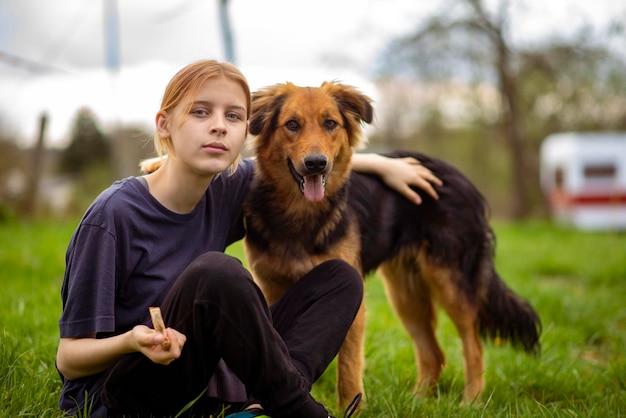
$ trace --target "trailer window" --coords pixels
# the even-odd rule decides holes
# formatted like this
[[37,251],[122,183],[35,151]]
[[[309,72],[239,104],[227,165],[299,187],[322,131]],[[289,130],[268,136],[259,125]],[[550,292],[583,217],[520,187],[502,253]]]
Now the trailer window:
[[597,164],[595,165],[586,165],[584,168],[584,177],[589,180],[613,180],[616,176],[617,170],[615,164]]

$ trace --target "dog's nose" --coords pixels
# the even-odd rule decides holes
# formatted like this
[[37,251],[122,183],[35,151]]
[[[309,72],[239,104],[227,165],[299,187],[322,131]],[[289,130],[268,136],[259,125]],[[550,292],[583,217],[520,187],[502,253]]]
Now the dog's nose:
[[312,154],[305,157],[304,162],[306,169],[310,172],[321,172],[325,170],[327,165],[327,160],[325,156],[321,154]]

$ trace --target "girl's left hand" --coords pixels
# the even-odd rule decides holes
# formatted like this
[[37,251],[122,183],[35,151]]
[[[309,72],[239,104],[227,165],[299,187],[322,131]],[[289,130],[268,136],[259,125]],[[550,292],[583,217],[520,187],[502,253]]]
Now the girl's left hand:
[[423,190],[436,200],[439,197],[433,185],[442,186],[443,182],[416,159],[411,157],[406,157],[402,158],[389,158],[385,171],[381,176],[382,180],[391,188],[398,192],[416,204],[420,204],[422,200],[418,193],[411,189],[411,186],[417,187]]
[[165,339],[161,333],[144,325],[137,325],[131,331],[136,350],[141,352],[153,362],[159,364],[167,365],[176,359],[180,357],[182,349],[186,341],[186,336],[173,328],[165,328],[171,345],[166,349],[162,345]]

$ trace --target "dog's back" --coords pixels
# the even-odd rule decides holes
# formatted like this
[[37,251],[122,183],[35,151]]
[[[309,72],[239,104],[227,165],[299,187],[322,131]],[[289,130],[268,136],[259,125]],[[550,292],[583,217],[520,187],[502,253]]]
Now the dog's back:
[[384,155],[391,157],[414,157],[442,180],[443,186],[437,188],[439,199],[435,200],[422,190],[416,189],[423,202],[417,206],[387,187],[379,177],[353,172],[350,179],[349,206],[358,219],[361,233],[361,263],[364,274],[369,274],[397,258],[404,258],[408,269],[414,262],[415,273],[414,280],[421,280],[430,267],[458,273],[458,279],[447,292],[462,292],[476,306],[478,315],[478,331],[485,338],[505,341],[530,353],[538,353],[540,348],[539,340],[540,320],[532,306],[509,289],[498,274],[492,261],[495,250],[495,236],[488,221],[489,209],[486,199],[474,185],[455,167],[443,161],[418,152],[397,150]]
[[474,246],[485,241],[492,232],[486,220],[488,208],[484,198],[471,182],[454,167],[444,162],[421,153],[398,150],[384,155],[392,157],[414,157],[439,177],[443,182],[443,186],[436,188],[440,199],[436,200],[420,189],[415,189],[422,199],[421,205],[415,205],[399,194],[389,189],[379,177],[352,172],[349,193],[349,206],[356,215],[361,226],[362,242],[362,262],[364,273],[369,273],[376,269],[382,262],[396,255],[401,251],[428,243],[429,247],[428,252],[430,258],[444,265],[453,265],[463,258],[468,259],[463,263],[469,263],[476,258],[475,254],[467,254],[468,242]]

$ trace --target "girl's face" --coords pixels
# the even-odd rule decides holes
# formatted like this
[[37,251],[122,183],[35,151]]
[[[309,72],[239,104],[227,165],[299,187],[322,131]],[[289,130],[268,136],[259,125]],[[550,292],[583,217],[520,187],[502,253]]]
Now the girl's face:
[[183,114],[188,107],[188,102],[183,101],[170,113],[158,112],[156,121],[158,134],[163,138],[169,138],[170,145],[168,151],[178,166],[199,176],[213,176],[226,170],[238,156],[247,134],[247,100],[243,88],[236,82],[223,77],[209,79],[201,87],[187,114]]

